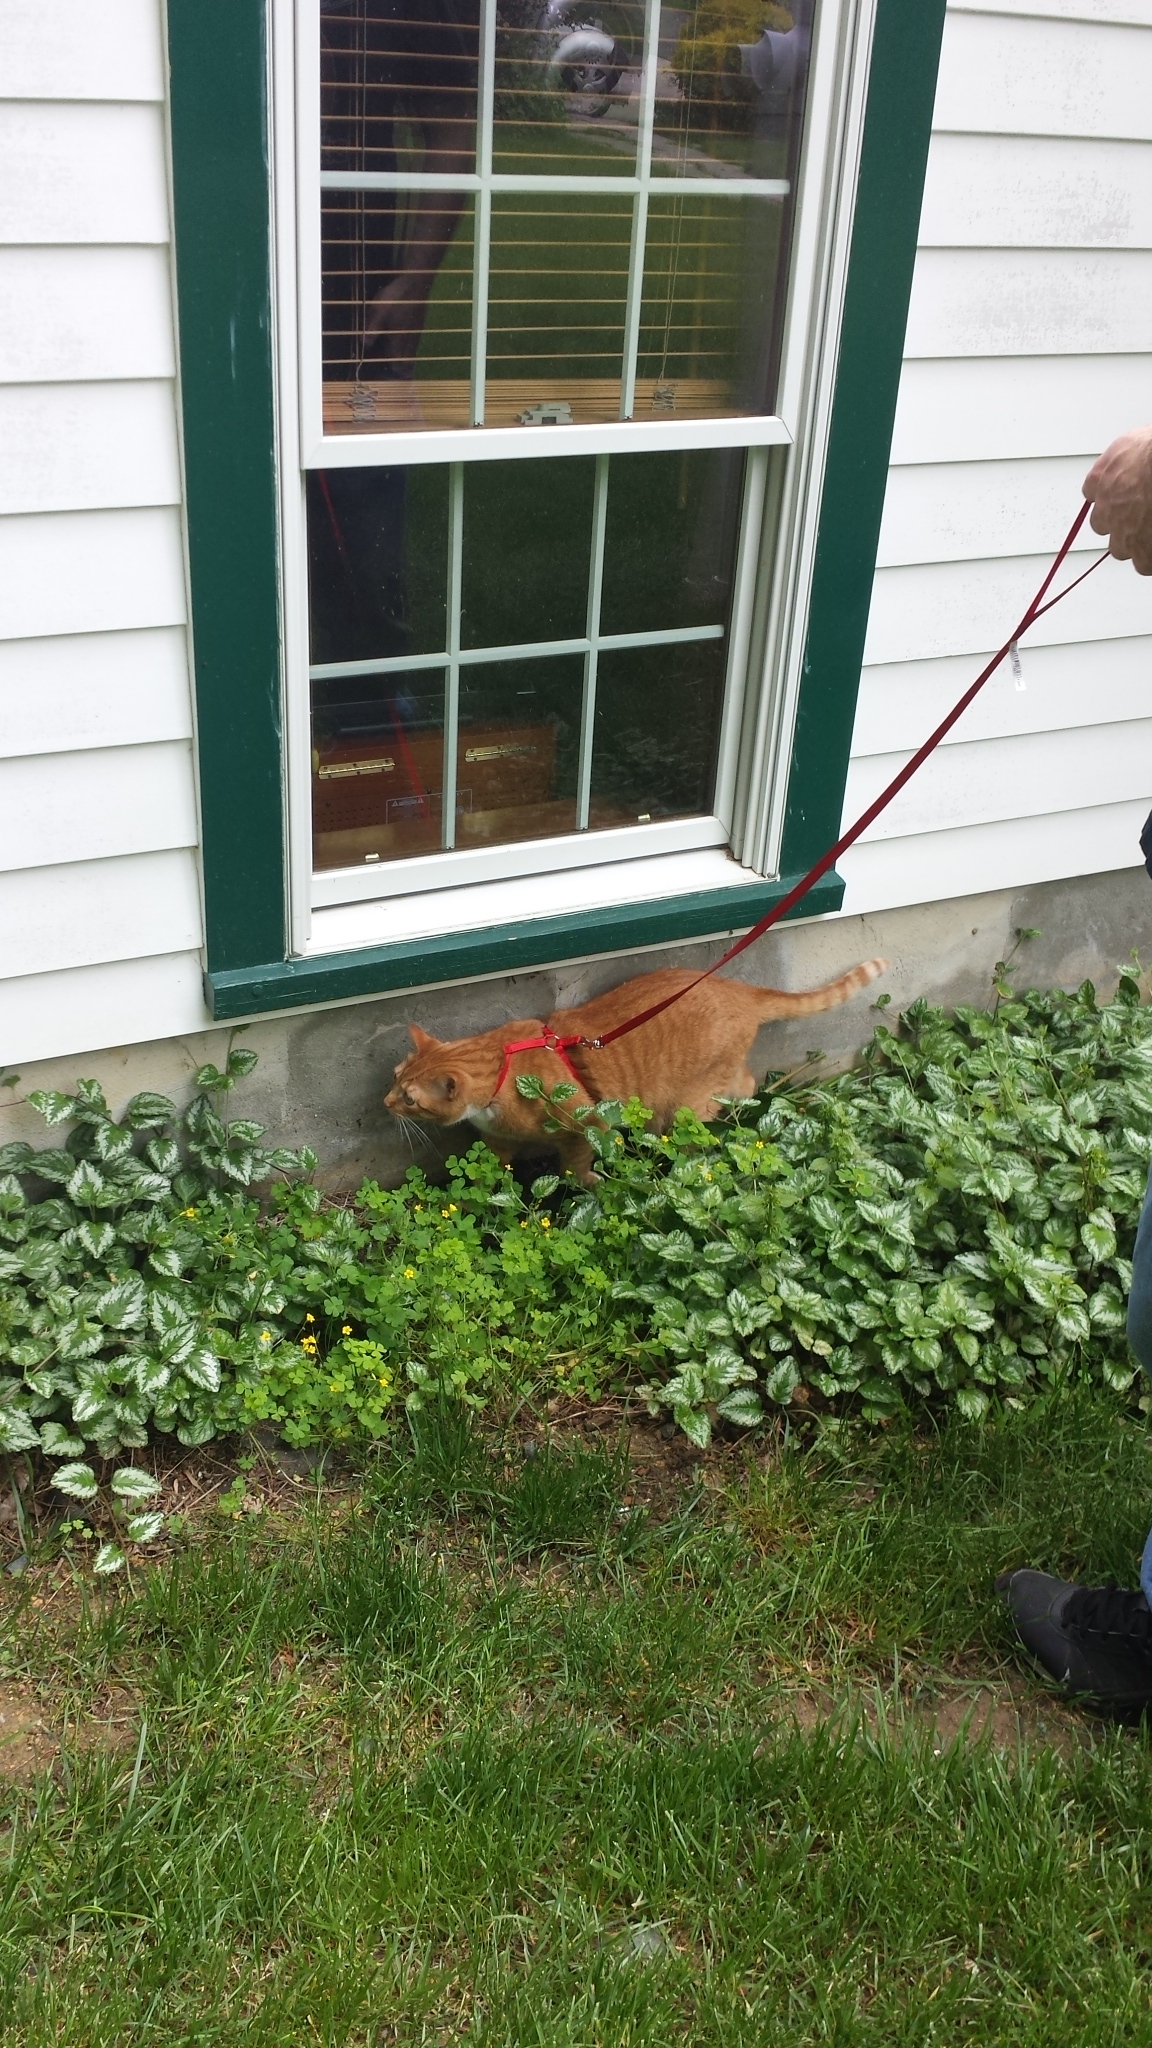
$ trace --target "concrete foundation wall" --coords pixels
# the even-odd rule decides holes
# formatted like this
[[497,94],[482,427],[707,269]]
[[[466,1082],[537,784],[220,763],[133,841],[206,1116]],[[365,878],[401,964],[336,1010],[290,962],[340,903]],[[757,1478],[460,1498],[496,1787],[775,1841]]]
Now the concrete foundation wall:
[[[807,988],[832,979],[862,957],[887,956],[890,969],[864,997],[824,1015],[764,1027],[752,1061],[758,1072],[795,1066],[816,1046],[833,1062],[848,1064],[871,1035],[878,1014],[869,996],[891,993],[887,1018],[921,994],[943,1005],[989,1002],[994,964],[1011,952],[1019,928],[1039,928],[1041,937],[1021,944],[1013,967],[1017,985],[1074,987],[1087,977],[1108,990],[1134,949],[1152,967],[1152,884],[1141,868],[879,912],[790,925],[758,942],[733,969],[743,979],[786,988]],[[364,1174],[395,1181],[414,1160],[431,1167],[452,1146],[438,1133],[414,1152],[381,1104],[394,1067],[409,1049],[408,1026],[413,1019],[440,1037],[457,1037],[519,1017],[540,1017],[661,964],[707,965],[725,949],[720,941],[584,963],[273,1018],[253,1025],[242,1040],[260,1054],[260,1065],[230,1099],[231,1112],[266,1122],[272,1142],[313,1145],[330,1186],[354,1185]],[[45,1126],[22,1099],[33,1088],[71,1089],[79,1076],[99,1078],[114,1111],[135,1091],[149,1087],[186,1101],[197,1065],[224,1060],[229,1034],[223,1030],[57,1059],[26,1066],[15,1089],[0,1102],[0,1138],[49,1143]]]

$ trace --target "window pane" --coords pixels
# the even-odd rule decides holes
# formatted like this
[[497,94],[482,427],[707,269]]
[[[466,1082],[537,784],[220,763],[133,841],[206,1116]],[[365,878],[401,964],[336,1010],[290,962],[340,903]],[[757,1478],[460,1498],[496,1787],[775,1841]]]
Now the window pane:
[[615,456],[610,461],[600,629],[604,635],[726,623],[744,457],[742,451],[715,451]]
[[313,820],[314,866],[320,869],[386,861],[436,850],[442,845],[443,744],[445,688],[442,671],[420,671],[382,677],[333,680],[313,685]]
[[444,466],[338,470],[310,473],[307,480],[311,662],[326,663],[389,658],[442,650],[446,645],[447,535],[448,472]]
[[644,25],[644,4],[583,5],[580,0],[528,0],[523,6],[512,3],[499,10],[496,51],[493,168],[496,172],[628,175],[635,170]]
[[685,645],[602,652],[599,658],[589,823],[592,830],[711,812],[725,664],[725,642],[716,640]]
[[785,279],[779,270],[783,203],[770,198],[655,197],[650,205],[635,417],[709,417],[770,411],[777,284],[782,295]]
[[461,645],[466,647],[518,645],[527,642],[582,637],[586,631],[594,469],[591,458],[477,464],[465,470]]
[[750,7],[745,0],[700,0],[696,7],[662,7],[652,175],[787,178],[793,172],[806,94],[814,0],[771,1]]
[[630,198],[510,194],[493,199],[488,340],[486,421],[495,425],[616,419],[620,412],[622,358],[633,206]]
[[[472,201],[463,193],[324,190],[322,197],[323,342],[326,426],[330,432],[468,424],[472,288]],[[479,34],[479,0],[321,0],[321,167],[325,172],[474,174]],[[413,378],[435,385],[425,411],[413,388]]]
[[457,773],[457,845],[461,848],[551,836],[575,830],[578,747],[584,663],[580,655],[492,664],[467,664],[460,671],[460,720]]
[[479,40],[479,0],[320,0],[322,170],[350,172],[434,171],[452,173],[474,172]]
[[473,277],[474,200],[462,194],[324,191],[322,209],[324,424],[329,433],[457,427],[470,425]]

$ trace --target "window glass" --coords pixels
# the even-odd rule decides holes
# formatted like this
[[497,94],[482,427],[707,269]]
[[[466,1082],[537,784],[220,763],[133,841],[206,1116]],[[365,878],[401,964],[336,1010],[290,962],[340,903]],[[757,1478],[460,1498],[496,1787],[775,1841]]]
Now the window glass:
[[646,823],[707,812],[711,803],[722,704],[724,669],[724,643],[716,641],[604,652],[600,655],[595,714],[589,824],[595,828]]
[[803,110],[811,41],[813,0],[757,0],[702,0],[694,7],[662,6],[652,174],[657,177],[787,178],[793,168]]
[[814,1],[703,0],[678,9],[640,0],[501,0],[487,57],[477,0],[321,0],[321,246],[324,415],[329,432],[366,432],[650,418],[661,413],[703,418],[762,413],[774,405],[775,355],[788,268],[794,183],[805,99]]
[[315,866],[319,869],[374,863],[439,850],[443,839],[443,782],[445,687],[443,671],[415,671],[368,678],[332,679],[313,685],[312,816]]
[[503,0],[497,18],[492,168],[498,174],[526,173],[580,176],[621,175],[635,171],[638,133],[635,110],[643,63],[644,5],[617,0],[590,5],[578,0]]
[[744,458],[739,451],[697,452],[319,472],[308,478],[315,860],[318,867],[350,866],[709,813],[713,804],[715,752],[726,675],[728,610]]
[[468,665],[461,669],[458,753],[456,844],[460,849],[570,833],[576,829],[577,767],[584,663],[581,656]]
[[616,456],[611,459],[603,566],[601,629],[605,635],[724,624],[727,616],[744,457],[738,449]]
[[594,480],[594,462],[579,458],[515,463],[485,463],[468,466],[464,475],[461,645],[499,647],[582,636],[586,630]]
[[448,474],[443,467],[336,469],[310,473],[307,478],[311,660],[316,665],[403,657],[434,652],[445,647],[447,630],[445,569],[448,517]]

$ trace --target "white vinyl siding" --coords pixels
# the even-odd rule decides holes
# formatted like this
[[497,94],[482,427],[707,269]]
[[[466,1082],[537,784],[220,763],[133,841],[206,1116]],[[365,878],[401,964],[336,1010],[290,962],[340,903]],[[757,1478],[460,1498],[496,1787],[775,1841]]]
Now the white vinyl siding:
[[168,218],[160,0],[0,0],[0,932],[0,1043],[9,1062],[185,1032],[203,1027],[195,805]]
[[[955,5],[948,14],[892,458],[844,811],[846,824],[873,798],[942,717],[1022,613],[1074,515],[1088,463],[1116,433],[1152,418],[1152,5],[1123,0],[1006,0],[1004,5]],[[1137,833],[1152,800],[1152,583],[1111,562],[1026,636],[1018,680],[1007,663],[925,769],[843,862],[850,913],[1112,870],[1138,863]],[[1097,539],[1085,528],[1066,574],[1086,566]]]

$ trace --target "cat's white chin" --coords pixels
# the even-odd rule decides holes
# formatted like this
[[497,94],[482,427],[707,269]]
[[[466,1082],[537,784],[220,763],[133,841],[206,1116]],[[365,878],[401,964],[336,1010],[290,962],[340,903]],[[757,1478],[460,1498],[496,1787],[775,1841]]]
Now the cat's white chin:
[[467,1120],[474,1123],[480,1130],[495,1129],[499,1123],[499,1112],[492,1102],[482,1106],[468,1106],[457,1121]]

